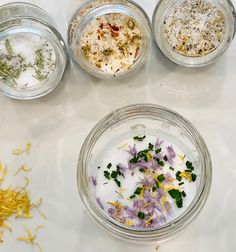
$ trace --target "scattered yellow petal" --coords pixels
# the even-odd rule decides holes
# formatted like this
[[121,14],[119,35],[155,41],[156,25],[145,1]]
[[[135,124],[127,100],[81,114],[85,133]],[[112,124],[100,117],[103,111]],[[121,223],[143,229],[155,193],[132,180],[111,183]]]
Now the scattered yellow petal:
[[147,225],[150,224],[151,220],[152,222],[153,216],[150,217],[150,218],[145,221],[146,226]]
[[117,208],[122,208],[122,206],[120,202],[106,202],[109,204]]
[[37,246],[40,252],[43,252],[43,250],[41,246],[37,243],[34,243],[35,246]]
[[152,157],[151,153],[147,152],[149,153],[146,153],[146,156],[149,162],[150,159],[152,159]]
[[129,144],[126,143],[122,144],[122,145],[117,148],[119,149],[124,149],[128,147],[128,145]]
[[24,188],[23,186],[24,189],[28,186],[30,182],[28,178],[26,177],[24,177],[25,183]]
[[19,174],[21,171],[26,172],[30,172],[32,169],[26,167],[25,164],[23,165],[16,171],[15,176]]
[[139,199],[142,199],[144,195],[144,193],[147,188],[148,187],[143,186],[139,196]]
[[40,229],[44,228],[44,225],[40,225],[35,228],[35,233],[37,233]]
[[29,143],[26,144],[26,145],[25,151],[28,155],[31,148],[31,144]]
[[181,172],[180,175],[182,177],[183,177],[190,182],[192,181],[191,173],[189,172],[183,171],[185,172]]
[[183,161],[184,161],[184,160],[186,156],[186,154],[184,155],[178,155],[179,159]]
[[1,161],[0,162],[0,172],[2,172],[3,168]]
[[119,187],[118,190],[119,193],[122,194],[128,189],[122,188],[124,187]]
[[33,245],[38,247],[39,251],[41,252],[43,251],[40,245],[36,242],[35,243],[36,238],[36,234],[39,229],[43,227],[44,226],[40,226],[36,227],[35,232],[33,235],[30,230],[25,225],[24,227],[27,235],[25,238],[24,236],[16,238],[20,241],[22,241],[26,243],[27,244]]
[[133,226],[134,224],[132,220],[129,219],[124,223],[129,226]]
[[0,243],[3,243],[3,230],[0,230]]
[[36,208],[38,212],[41,216],[42,218],[46,220],[47,218],[47,217],[39,208],[42,203],[43,199],[41,198],[39,198],[39,200],[32,204],[32,207]]
[[4,222],[1,226],[1,227],[6,229],[11,232],[12,232],[12,228],[6,224]]
[[2,174],[0,178],[0,183],[4,182],[5,178],[7,175],[8,169],[6,165],[4,169],[3,169],[1,164],[1,171],[0,171]]
[[20,155],[24,153],[25,151],[17,148],[17,149],[12,150],[12,154],[16,155]]
[[25,149],[23,150],[19,148],[14,149],[12,150],[12,154],[16,155],[20,155],[24,153],[29,154],[29,152],[31,148],[31,144],[29,143],[27,143]]

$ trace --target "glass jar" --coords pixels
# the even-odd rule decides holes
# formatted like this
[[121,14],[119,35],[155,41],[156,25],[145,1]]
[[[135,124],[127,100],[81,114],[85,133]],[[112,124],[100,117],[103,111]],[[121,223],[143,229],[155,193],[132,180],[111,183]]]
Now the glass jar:
[[150,22],[148,17],[142,8],[132,1],[116,0],[97,0],[86,2],[76,10],[69,23],[68,32],[68,44],[70,52],[74,60],[83,68],[92,75],[102,78],[120,77],[132,72],[137,71],[143,64],[148,54],[151,42],[151,35]]
[[42,9],[34,5],[26,3],[10,3],[0,7],[0,89],[3,94],[12,98],[19,99],[34,99],[45,95],[52,91],[57,86],[61,79],[65,70],[67,63],[67,53],[65,44],[62,37],[56,29],[53,19]]
[[[192,124],[177,113],[167,108],[151,104],[137,104],[124,107],[114,111],[105,117],[94,127],[85,140],[82,146],[80,153],[77,170],[77,180],[79,193],[83,203],[89,214],[95,221],[109,233],[124,240],[142,244],[149,243],[160,243],[173,237],[182,230],[186,228],[190,222],[194,220],[204,205],[208,196],[211,183],[212,173],[211,160],[206,146],[202,138]],[[91,184],[91,177],[94,177],[97,172],[103,172],[101,164],[101,160],[116,143],[124,142],[122,140],[135,136],[150,135],[161,137],[165,137],[169,143],[182,148],[193,163],[198,177],[199,178],[196,182],[196,191],[191,200],[184,210],[173,219],[157,228],[146,229],[140,229],[133,227],[129,227],[116,221],[101,208],[101,201],[97,199],[94,190],[94,180]],[[110,194],[110,189],[99,190]]]
[[225,51],[229,46],[233,39],[235,34],[235,10],[233,5],[230,0],[196,0],[192,1],[188,0],[183,0],[179,1],[173,0],[168,1],[164,0],[160,0],[157,5],[154,12],[152,21],[153,31],[156,43],[160,49],[169,59],[178,64],[189,67],[200,67],[211,63],[218,59]]

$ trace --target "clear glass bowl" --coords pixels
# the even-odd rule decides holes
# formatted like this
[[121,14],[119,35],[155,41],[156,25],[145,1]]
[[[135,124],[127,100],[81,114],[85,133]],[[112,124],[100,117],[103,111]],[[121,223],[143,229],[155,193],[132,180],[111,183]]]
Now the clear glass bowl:
[[[201,136],[190,122],[177,113],[167,108],[151,104],[137,104],[121,108],[109,114],[105,117],[94,127],[85,140],[81,149],[77,169],[78,189],[83,203],[89,214],[95,221],[98,224],[108,232],[113,235],[124,240],[139,243],[159,243],[171,238],[184,229],[191,221],[195,219],[204,205],[208,196],[211,183],[212,172],[211,161],[207,148]],[[177,216],[171,221],[158,228],[143,230],[128,227],[118,223],[103,211],[97,203],[93,185],[91,183],[91,176],[98,172],[98,165],[111,146],[117,146],[116,144],[122,142],[119,140],[125,140],[136,135],[149,135],[147,134],[163,137],[175,146],[179,146],[189,154],[199,178],[196,183],[196,193],[193,199],[181,215]]]
[[[149,51],[151,43],[151,28],[149,19],[147,15],[143,9],[138,5],[134,2],[130,0],[126,1],[122,0],[93,0],[85,3],[76,10],[69,23],[68,32],[68,42],[69,50],[71,54],[73,59],[84,69],[91,74],[97,77],[102,78],[108,78],[121,77],[130,73],[136,72],[144,63]],[[116,74],[114,74],[101,70],[89,63],[81,49],[80,43],[81,39],[81,35],[84,30],[88,25],[90,23],[97,18],[112,13],[117,13],[125,15],[132,18],[136,21],[140,28],[141,32],[141,45],[139,49],[139,54],[134,63],[126,70],[120,72]]]
[[[62,77],[66,67],[67,63],[67,53],[65,44],[62,37],[56,29],[55,24],[53,20],[45,11],[38,7],[34,5],[26,3],[22,3],[12,3],[0,6],[0,41],[4,41],[14,36],[14,37],[27,35],[39,37],[48,41],[55,53],[55,67],[49,78],[43,81],[38,85],[26,88],[14,87],[6,80],[2,79],[0,81],[0,89],[3,94],[12,98],[19,99],[32,99],[40,97],[45,95],[52,91],[56,87],[60,81]],[[24,44],[21,45],[24,47]]]
[[233,39],[235,34],[235,16],[236,16],[234,7],[230,0],[210,0],[208,1],[221,10],[225,18],[225,31],[222,39],[220,43],[216,48],[205,55],[195,56],[184,55],[179,53],[172,49],[172,46],[169,44],[164,35],[163,26],[165,18],[170,12],[172,8],[181,2],[181,1],[172,0],[168,1],[164,0],[160,0],[157,5],[154,11],[152,21],[152,27],[154,36],[156,43],[162,52],[172,61],[180,65],[191,67],[200,67],[212,63],[220,57],[225,51],[229,46]]

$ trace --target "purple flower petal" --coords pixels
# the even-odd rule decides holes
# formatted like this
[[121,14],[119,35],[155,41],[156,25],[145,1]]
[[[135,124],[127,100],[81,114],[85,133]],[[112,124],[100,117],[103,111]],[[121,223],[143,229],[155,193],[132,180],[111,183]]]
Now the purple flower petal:
[[169,146],[165,149],[167,149],[167,155],[168,161],[172,166],[174,162],[173,160],[176,156],[176,154],[172,146],[173,145]]
[[154,177],[146,175],[145,174],[143,179],[140,179],[140,180],[138,184],[140,184],[144,186],[149,186],[147,187],[151,186],[154,186],[155,185],[155,181]]
[[102,203],[99,197],[95,199],[97,200],[96,201],[101,209],[104,210],[103,204]]
[[127,151],[128,150],[124,150],[127,152],[133,157],[137,155],[137,151],[135,143],[133,147],[129,146],[129,150]]
[[161,141],[158,137],[155,144],[155,149],[161,148],[160,147],[164,141]]
[[109,208],[108,210],[108,214],[111,216],[116,212],[115,208]]
[[171,205],[167,200],[164,204],[164,206],[166,210],[168,215],[171,216],[173,213],[171,206]]
[[128,169],[128,167],[127,167],[121,163],[118,163],[119,169],[120,167],[120,171],[123,175]]
[[170,173],[166,173],[165,176],[165,183],[169,184],[172,183],[173,179],[172,175]]
[[97,182],[96,177],[92,176],[91,177],[93,186],[96,186],[97,184]]

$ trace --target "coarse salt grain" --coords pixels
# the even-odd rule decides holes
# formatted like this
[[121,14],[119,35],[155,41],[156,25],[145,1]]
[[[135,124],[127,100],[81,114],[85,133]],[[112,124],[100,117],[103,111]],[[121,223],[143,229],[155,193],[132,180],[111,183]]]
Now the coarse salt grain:
[[214,5],[210,1],[200,0],[185,0],[174,6],[166,16],[164,20],[163,29],[164,37],[173,50],[183,55],[188,56],[194,57],[207,55],[217,48],[221,43],[224,37],[226,27],[226,22],[225,17],[221,9]]

